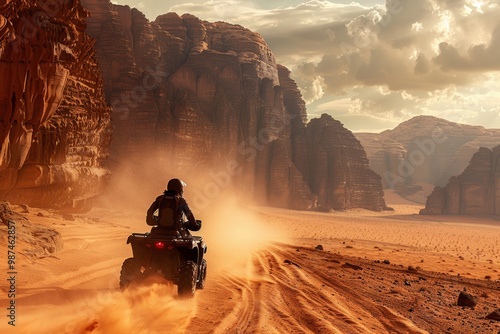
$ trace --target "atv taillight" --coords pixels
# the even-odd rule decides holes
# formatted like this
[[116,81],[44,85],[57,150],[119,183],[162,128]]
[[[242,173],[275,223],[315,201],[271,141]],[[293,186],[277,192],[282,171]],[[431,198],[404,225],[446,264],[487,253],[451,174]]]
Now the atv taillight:
[[163,249],[165,247],[165,243],[160,241],[154,243],[155,247],[155,248],[159,249]]

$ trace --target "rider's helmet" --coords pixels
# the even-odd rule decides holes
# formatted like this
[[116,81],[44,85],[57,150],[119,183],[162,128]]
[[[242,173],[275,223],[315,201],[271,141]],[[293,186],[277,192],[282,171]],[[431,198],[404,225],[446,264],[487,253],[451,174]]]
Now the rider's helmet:
[[187,187],[186,183],[179,179],[175,178],[169,181],[167,185],[167,190],[170,191],[174,192],[179,195],[182,196],[183,196],[183,189],[186,185]]

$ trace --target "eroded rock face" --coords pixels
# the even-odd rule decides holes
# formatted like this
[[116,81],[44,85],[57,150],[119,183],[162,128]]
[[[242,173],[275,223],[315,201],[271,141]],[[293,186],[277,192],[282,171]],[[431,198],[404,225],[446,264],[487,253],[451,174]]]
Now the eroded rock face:
[[2,144],[0,154],[0,197],[15,203],[24,203],[34,206],[64,209],[86,209],[92,204],[92,200],[101,192],[107,181],[108,171],[103,165],[109,141],[110,110],[105,102],[100,74],[95,59],[94,40],[84,33],[87,13],[77,0],[71,1],[40,2],[33,0],[17,1],[5,0],[0,6],[0,140]]
[[360,207],[378,211],[386,208],[383,196],[380,177],[368,167],[369,163],[363,148],[355,136],[340,123],[327,114],[323,114],[320,119],[312,119],[307,126],[305,139],[308,163],[303,173],[307,178],[313,192],[318,195],[318,205],[323,208],[336,210]]
[[421,210],[420,214],[489,214],[500,215],[500,145],[493,148],[494,149],[481,148],[473,156],[469,164],[462,174],[452,177],[445,187],[436,187],[427,200],[425,208]]
[[[336,176],[323,178],[332,189],[321,188],[324,193],[316,194],[313,185],[318,182],[307,174],[308,165],[319,163],[329,173],[351,173],[347,164],[358,160],[341,154],[344,143],[351,144],[350,139],[332,145],[330,160],[309,161],[307,150],[311,148],[307,141],[305,104],[287,69],[276,64],[273,54],[261,36],[242,27],[222,22],[208,23],[188,14],[180,16],[172,12],[161,16],[149,23],[138,10],[110,4],[108,0],[83,0],[83,4],[92,14],[88,21],[88,33],[97,39],[96,48],[104,79],[107,100],[113,107],[114,132],[111,153],[117,163],[140,163],[152,157],[155,165],[168,165],[170,170],[190,178],[205,177],[201,190],[207,199],[211,198],[210,186],[203,188],[203,184],[224,184],[227,178],[243,194],[260,204],[306,209],[314,207],[318,201],[333,208],[365,207],[379,210],[381,205],[367,204],[357,192],[363,192],[361,183],[341,193]],[[347,187],[356,178],[342,175],[338,179],[347,180]],[[353,135],[339,126],[338,136]],[[348,154],[364,154],[360,146]],[[380,190],[373,202],[383,201]],[[370,183],[368,193],[373,196]]]
[[63,249],[63,242],[61,234],[55,230],[47,227],[43,225],[31,222],[21,214],[14,212],[8,202],[0,202],[0,231],[2,231],[0,238],[2,245],[9,245],[8,239],[9,231],[16,231],[16,251],[20,254],[27,257],[39,257],[58,252]]
[[379,134],[368,134],[362,133],[356,134],[366,151],[369,159],[371,168],[381,176],[384,188],[396,189],[400,194],[414,200],[422,199],[423,204],[429,193],[424,196],[411,196],[424,187],[423,191],[430,191],[435,186],[444,186],[450,177],[460,174],[464,170],[473,154],[481,147],[492,148],[500,143],[500,130],[488,129],[478,126],[463,125],[430,116],[418,116],[401,124],[394,129],[385,131]]

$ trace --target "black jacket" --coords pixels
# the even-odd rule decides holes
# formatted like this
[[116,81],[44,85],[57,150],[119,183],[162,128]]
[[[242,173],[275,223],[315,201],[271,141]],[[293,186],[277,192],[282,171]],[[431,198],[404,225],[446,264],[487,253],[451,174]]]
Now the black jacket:
[[[172,203],[166,203],[166,197],[170,198],[175,197],[176,201],[177,213],[177,217],[176,228],[179,229],[186,228],[193,231],[197,231],[201,228],[201,224],[196,220],[185,199],[175,193],[166,191],[162,195],[158,196],[151,205],[147,212],[146,220],[147,224],[151,226],[158,225],[158,222],[156,216],[154,216],[155,211],[160,209],[160,205],[172,205]],[[183,216],[187,217],[187,221],[184,221]]]

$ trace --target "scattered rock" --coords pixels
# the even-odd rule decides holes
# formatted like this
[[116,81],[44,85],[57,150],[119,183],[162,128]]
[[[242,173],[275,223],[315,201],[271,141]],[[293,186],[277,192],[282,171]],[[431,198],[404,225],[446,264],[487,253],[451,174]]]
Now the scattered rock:
[[388,260],[384,260],[383,263],[386,264],[390,264],[390,261]]
[[91,332],[98,328],[99,327],[99,323],[98,321],[94,321],[94,322],[90,324],[90,325],[85,328],[86,333],[87,332]]
[[473,308],[477,305],[477,298],[468,293],[461,291],[463,292],[460,292],[457,303],[458,306],[467,306]]
[[404,281],[404,285],[407,286],[411,286],[410,280],[409,282],[406,278]]
[[39,212],[35,215],[41,217],[46,217],[46,215],[41,212]]
[[321,250],[322,251],[323,250],[323,246],[322,245],[318,245],[314,248],[317,250]]
[[293,265],[299,268],[301,268],[301,266],[296,263],[291,261],[287,259],[286,260],[285,258],[284,263],[291,265]]
[[410,272],[417,272],[419,271],[415,268],[411,266],[408,266],[408,267],[407,271]]
[[340,267],[344,268],[348,268],[356,270],[362,270],[362,267],[361,267],[357,265],[351,264],[346,262],[345,264]]
[[28,205],[24,204],[20,204],[19,206],[21,209],[21,213],[29,213],[30,211],[30,207]]
[[500,309],[496,310],[491,313],[484,318],[491,320],[500,321]]
[[71,214],[64,214],[63,213],[62,218],[69,221],[75,221],[75,217]]

